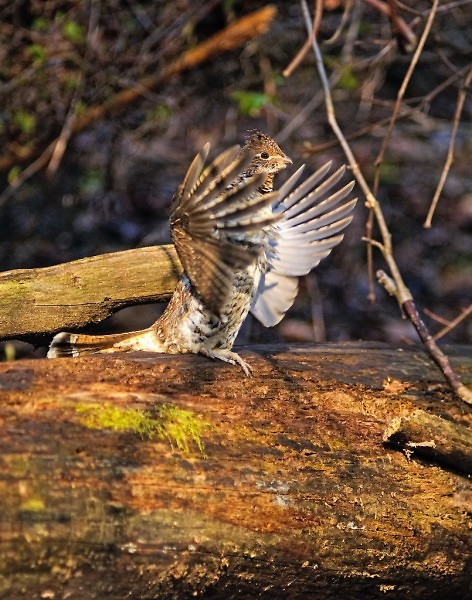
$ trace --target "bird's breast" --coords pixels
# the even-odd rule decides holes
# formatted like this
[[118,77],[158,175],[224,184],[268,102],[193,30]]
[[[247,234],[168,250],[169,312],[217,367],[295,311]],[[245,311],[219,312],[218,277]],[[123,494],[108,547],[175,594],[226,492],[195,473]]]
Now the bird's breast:
[[207,309],[186,276],[182,276],[171,300],[163,315],[155,324],[156,335],[161,339],[168,353],[178,353],[199,352],[199,348],[231,348],[242,324],[248,313],[260,280],[264,263],[262,259],[241,270],[235,271],[232,286],[226,299],[222,298],[222,301],[218,316]]

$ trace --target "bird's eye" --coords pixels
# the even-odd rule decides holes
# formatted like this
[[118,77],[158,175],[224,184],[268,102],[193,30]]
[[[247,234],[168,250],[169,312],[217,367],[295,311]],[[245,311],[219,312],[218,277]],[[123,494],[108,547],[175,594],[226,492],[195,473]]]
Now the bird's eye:
[[269,154],[266,152],[262,152],[260,155],[261,158],[263,159],[267,159],[269,158]]

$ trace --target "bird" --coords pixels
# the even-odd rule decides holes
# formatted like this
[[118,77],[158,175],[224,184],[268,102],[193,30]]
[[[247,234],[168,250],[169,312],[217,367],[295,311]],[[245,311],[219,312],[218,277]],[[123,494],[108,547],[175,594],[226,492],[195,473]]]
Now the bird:
[[304,164],[277,190],[274,186],[275,175],[293,163],[273,138],[260,130],[252,131],[243,146],[233,146],[221,153],[206,167],[211,145],[207,143],[195,157],[175,193],[171,204],[170,221],[171,236],[183,268],[183,273],[165,310],[158,320],[145,330],[99,336],[62,332],[55,335],[48,351],[48,358],[144,350],[174,354],[194,353],[240,366],[248,377],[253,370],[233,348],[234,341],[249,311],[267,328],[276,325],[292,305],[297,294],[299,277],[307,274],[341,242],[344,230],[353,218],[352,212],[357,199],[350,197],[355,182],[338,185],[347,168],[343,165],[330,175],[332,161],[325,164],[295,188],[303,170]]

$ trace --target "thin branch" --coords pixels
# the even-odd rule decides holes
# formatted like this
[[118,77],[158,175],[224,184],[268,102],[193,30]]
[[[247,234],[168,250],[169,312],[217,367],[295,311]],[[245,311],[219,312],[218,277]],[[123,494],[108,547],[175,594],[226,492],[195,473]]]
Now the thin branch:
[[344,8],[340,23],[332,36],[324,41],[323,44],[325,46],[332,45],[337,42],[344,28],[349,17],[349,13],[350,13],[353,2],[353,0],[346,0],[344,4]]
[[422,34],[405,76],[400,87],[392,113],[386,135],[383,140],[382,146],[378,155],[375,161],[375,170],[373,190],[377,195],[380,178],[380,170],[382,162],[392,134],[393,130],[406,90],[420,57],[434,21],[439,0],[433,0],[433,4]]
[[365,239],[369,241],[367,245],[367,262],[368,284],[368,292],[367,299],[372,305],[376,300],[376,296],[374,278],[374,271],[373,248],[378,243],[372,239],[375,216],[371,206],[369,209],[368,216],[365,227],[366,233]]
[[[50,178],[54,177],[61,162],[69,141],[73,133],[75,121],[77,116],[77,106],[82,97],[85,85],[85,78],[83,72],[81,72],[71,101],[65,121],[60,134],[56,141],[52,155],[46,170],[46,175]],[[86,47],[85,51],[84,62],[89,62],[91,53],[90,50],[92,41],[92,37],[97,27],[98,23],[100,7],[97,0],[90,0],[90,11],[86,39]]]
[[[315,54],[317,67],[325,94],[326,109],[328,120],[343,149],[354,175],[366,197],[367,203],[374,211],[383,241],[383,255],[388,264],[390,271],[396,280],[399,291],[398,300],[400,304],[405,301],[411,299],[411,294],[403,282],[397,266],[393,258],[391,246],[391,237],[380,206],[365,179],[354,156],[352,151],[337,122],[335,114],[334,106],[328,80],[324,66],[321,53],[316,38],[312,43]],[[306,0],[301,0],[303,12],[306,20],[310,18]]]
[[383,253],[385,252],[385,249],[383,244],[377,240],[371,238],[364,235],[361,239],[369,244],[376,247]]
[[[471,304],[461,312],[456,318],[449,322],[444,322],[444,320],[437,318],[435,318],[445,326],[434,335],[434,339],[438,340],[451,331],[459,324],[468,317],[472,315],[472,304]],[[432,317],[431,313],[430,311],[426,312],[426,308],[424,311],[428,316]]]
[[453,124],[449,146],[446,160],[433,198],[424,224],[424,228],[430,228],[432,223],[432,219],[447,178],[450,169],[454,159],[454,151],[456,138],[459,124],[464,104],[468,89],[472,81],[472,69],[471,67],[463,85],[459,92],[457,104],[453,120]]
[[82,95],[84,84],[84,79],[81,73],[79,78],[79,82],[72,98],[64,124],[58,137],[54,143],[54,148],[46,169],[46,174],[49,178],[53,178],[58,169],[72,134],[77,114],[77,106]]
[[[319,90],[310,100],[306,105],[296,111],[293,117],[279,132],[276,137],[278,143],[282,144],[291,134],[302,126],[306,121],[309,115],[323,103],[324,99],[324,95],[322,90]],[[340,73],[333,73],[330,79],[330,85],[334,85],[340,80]]]
[[396,4],[394,1],[390,0],[388,5],[380,0],[363,0],[363,2],[370,5],[383,14],[389,17],[392,25],[392,32],[395,36],[399,35],[405,41],[405,47],[408,51],[412,51],[416,47],[417,38],[411,29],[402,18],[403,17],[398,16]]
[[[463,77],[470,67],[467,65],[452,75],[423,97],[417,98],[410,98],[403,102],[403,110],[398,115],[397,120],[405,119],[413,115],[419,111],[423,111],[428,104],[436,97],[446,89]],[[346,140],[351,141],[384,127],[390,122],[390,116],[360,128],[346,135]],[[339,142],[336,140],[333,140],[314,145],[310,144],[306,145],[304,149],[304,154],[313,154],[326,151],[336,146]],[[333,74],[330,78],[330,87],[332,88],[336,83],[338,79],[334,79]],[[413,107],[406,106],[412,103],[419,103]]]
[[6,187],[0,195],[0,207],[11,197],[16,190],[39,171],[47,165],[50,160],[57,142],[57,139],[50,143],[40,156],[32,163],[30,164]]
[[444,318],[425,307],[423,310],[424,314],[436,322],[444,326],[444,327],[448,326],[450,322],[448,319]]
[[323,10],[323,0],[315,0],[315,11],[311,31],[309,36],[300,50],[288,66],[283,72],[284,77],[289,78],[303,60],[311,47],[312,41],[316,36],[318,31],[322,16]]
[[[472,4],[472,0],[459,0],[455,2],[451,2],[438,8],[438,14],[451,11],[462,6],[466,6],[470,4]],[[423,15],[427,15],[427,11],[423,11]]]
[[421,318],[413,300],[405,302],[402,306],[403,310],[414,326],[423,344],[426,348],[431,356],[443,373],[449,383],[459,397],[465,402],[472,405],[472,390],[464,385],[453,369],[447,356],[440,350],[424,322]]
[[[377,270],[376,274],[378,282],[382,285],[387,293],[392,296],[396,296],[397,292],[397,287],[394,280],[390,277],[382,270]],[[372,245],[378,245],[373,242],[372,241]]]

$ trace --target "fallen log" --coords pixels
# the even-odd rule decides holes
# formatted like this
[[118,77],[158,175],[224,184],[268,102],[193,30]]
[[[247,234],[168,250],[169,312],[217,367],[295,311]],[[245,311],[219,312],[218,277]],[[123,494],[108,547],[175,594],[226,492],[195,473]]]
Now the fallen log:
[[44,268],[15,270],[0,273],[0,339],[18,339],[33,343],[44,340],[45,334],[50,336],[62,330],[79,328],[91,323],[100,322],[121,308],[138,304],[168,300],[172,294],[182,270],[174,245],[162,245],[99,255]]
[[[138,353],[57,360],[29,360],[0,364],[0,458],[0,557],[0,596],[5,598],[140,599],[199,597],[214,598],[360,598],[459,599],[470,597],[472,556],[470,480],[459,472],[414,456],[413,460],[383,443],[384,431],[393,420],[421,409],[470,428],[470,408],[455,398],[428,357],[418,349],[349,343],[329,345],[252,348],[241,353],[254,369],[254,378],[245,378],[239,369],[197,356],[175,356]],[[448,348],[452,363],[466,380],[472,377],[472,349]]]

